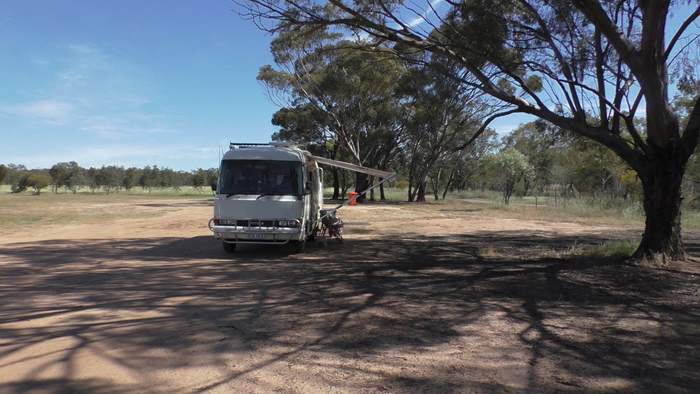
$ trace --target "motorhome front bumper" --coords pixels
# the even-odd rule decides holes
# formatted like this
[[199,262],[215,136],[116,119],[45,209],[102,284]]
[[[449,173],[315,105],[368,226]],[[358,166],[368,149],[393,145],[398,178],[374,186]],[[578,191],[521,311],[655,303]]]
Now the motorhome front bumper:
[[285,244],[291,241],[301,240],[302,234],[301,222],[298,227],[273,227],[251,226],[223,225],[210,224],[210,228],[216,238],[221,239],[227,242],[244,243],[277,244]]

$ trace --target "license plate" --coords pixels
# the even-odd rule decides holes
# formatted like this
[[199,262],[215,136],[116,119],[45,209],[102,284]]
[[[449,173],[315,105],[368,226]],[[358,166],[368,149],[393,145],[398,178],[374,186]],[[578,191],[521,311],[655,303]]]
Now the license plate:
[[251,239],[260,240],[265,239],[265,234],[259,233],[261,234],[259,234],[253,233],[255,234],[251,234],[250,237]]

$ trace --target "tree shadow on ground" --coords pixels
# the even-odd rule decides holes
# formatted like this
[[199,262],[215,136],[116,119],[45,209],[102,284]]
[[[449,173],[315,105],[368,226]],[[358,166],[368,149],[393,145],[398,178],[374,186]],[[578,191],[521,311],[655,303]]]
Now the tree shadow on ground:
[[[226,387],[265,369],[351,390],[460,392],[517,390],[553,392],[598,391],[692,392],[699,386],[700,308],[697,277],[690,273],[642,268],[607,259],[561,257],[572,244],[598,244],[604,239],[595,237],[561,237],[551,233],[485,232],[449,237],[405,233],[400,239],[387,237],[311,246],[306,254],[292,254],[284,247],[246,247],[234,255],[226,255],[212,237],[65,241],[12,244],[0,250],[0,277],[5,285],[0,288],[0,370],[21,370],[23,382],[0,385],[0,391],[18,392],[47,383],[50,392],[85,386],[87,391],[163,391],[155,386],[109,386],[110,382],[75,379],[77,354],[89,350],[126,370],[146,372],[174,368],[234,364],[224,376],[183,388],[191,392]],[[59,366],[64,372],[60,379],[42,380],[42,372]],[[66,337],[69,343],[57,349],[29,351]]]
[[22,393],[53,393],[68,394],[79,393],[102,394],[119,394],[132,392],[128,388],[118,387],[108,380],[90,379],[42,379],[38,380],[30,380],[2,385],[0,385],[1,392]]

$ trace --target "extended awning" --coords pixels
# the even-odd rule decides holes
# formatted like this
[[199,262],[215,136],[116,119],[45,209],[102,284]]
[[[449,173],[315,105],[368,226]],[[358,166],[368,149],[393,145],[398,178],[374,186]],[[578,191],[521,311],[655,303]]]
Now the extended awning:
[[[382,184],[396,178],[397,174],[395,173],[366,167],[351,163],[339,161],[313,155],[307,153],[308,157],[320,164],[331,166],[348,170],[361,173],[364,173],[375,177],[381,179],[380,181],[375,183],[364,190],[358,193],[358,196],[364,195],[373,189],[378,187]],[[345,205],[348,201],[346,201],[337,206],[335,209],[338,209]]]
[[311,158],[318,163],[340,168],[356,172],[364,173],[370,175],[380,178],[393,178],[396,174],[394,173],[366,167],[346,162],[329,159],[328,158],[311,155],[307,155]]

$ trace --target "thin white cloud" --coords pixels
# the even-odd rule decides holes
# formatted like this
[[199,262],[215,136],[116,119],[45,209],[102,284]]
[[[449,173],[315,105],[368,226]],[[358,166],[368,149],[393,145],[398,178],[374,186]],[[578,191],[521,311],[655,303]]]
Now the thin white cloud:
[[428,16],[432,14],[434,9],[444,2],[446,0],[430,0],[430,6],[425,9],[421,14],[421,15],[414,18],[407,23],[407,26],[412,28],[420,25],[427,22]]
[[135,135],[172,132],[171,119],[160,112],[151,110],[147,107],[154,103],[150,96],[148,74],[143,72],[139,68],[124,62],[93,44],[75,43],[62,46],[63,54],[55,63],[62,65],[54,71],[53,81],[38,92],[32,94],[39,99],[31,102],[19,102],[0,103],[0,115],[12,115],[24,122],[37,123],[42,125],[56,126],[73,131],[78,130],[112,140],[121,139],[125,142]]
[[62,82],[63,86],[69,88],[75,86],[81,82],[86,77],[79,72],[75,70],[67,70],[58,74],[58,79]]
[[50,124],[59,125],[67,123],[75,109],[74,105],[68,102],[50,99],[45,99],[21,104],[0,106],[0,112],[36,119]]
[[98,48],[91,44],[81,43],[74,43],[68,45],[67,48],[71,51],[77,54],[81,54],[86,55],[94,54],[99,52]]
[[30,168],[48,168],[58,162],[75,161],[84,167],[109,165],[128,166],[142,166],[148,164],[158,164],[170,161],[187,159],[216,164],[218,148],[214,147],[196,147],[181,145],[152,145],[130,144],[106,144],[104,145],[92,145],[61,152],[50,151],[37,154],[17,154],[8,156],[5,161],[9,163],[21,163]]
[[519,127],[519,124],[502,124],[504,125],[500,125],[492,126],[496,132],[499,136],[504,136],[508,134],[514,130]]
[[170,129],[160,126],[158,121],[160,117],[146,113],[129,113],[116,116],[89,116],[81,120],[80,130],[96,134],[100,136],[113,139],[117,139],[131,135],[137,134],[141,135],[146,134],[159,134],[172,132]]
[[51,61],[44,57],[40,56],[33,56],[30,61],[33,65],[41,67],[44,67],[51,64]]
[[2,17],[4,18],[0,18],[0,27],[4,27],[8,25],[13,21],[11,18],[7,17]]

